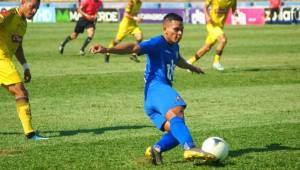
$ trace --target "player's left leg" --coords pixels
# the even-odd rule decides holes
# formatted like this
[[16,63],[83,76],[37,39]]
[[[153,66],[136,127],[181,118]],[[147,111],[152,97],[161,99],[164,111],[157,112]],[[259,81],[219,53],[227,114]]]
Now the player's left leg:
[[225,34],[220,34],[222,35],[218,36],[218,44],[216,48],[216,55],[215,53],[213,64],[213,68],[214,68],[219,71],[223,71],[224,69],[224,68],[221,64],[220,62],[221,56],[225,47],[227,43],[227,38]]
[[81,48],[80,49],[79,55],[80,53],[80,55],[84,55],[85,54],[84,50],[85,52],[85,49],[90,42],[92,41],[94,34],[95,30],[95,26],[93,25],[90,26],[86,29],[88,37],[86,38]]
[[196,53],[196,54],[186,61],[189,62],[187,63],[193,64],[199,60],[201,58],[208,52],[210,51],[212,47],[215,43],[217,39],[217,37],[214,32],[215,28],[212,24],[207,24],[206,29],[207,29],[207,33],[208,33],[206,38],[205,43]]
[[16,105],[18,114],[22,124],[25,135],[28,138],[26,139],[38,140],[42,140],[49,139],[38,135],[37,135],[33,129],[31,120],[32,120],[30,105],[29,100],[28,93],[23,83],[16,83],[18,84],[14,84],[5,86],[5,87],[9,92],[15,96],[16,100]]

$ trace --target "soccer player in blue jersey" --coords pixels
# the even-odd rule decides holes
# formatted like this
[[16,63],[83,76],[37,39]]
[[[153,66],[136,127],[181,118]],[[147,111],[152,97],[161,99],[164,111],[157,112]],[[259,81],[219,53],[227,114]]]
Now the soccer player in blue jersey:
[[206,161],[211,161],[216,158],[212,155],[204,152],[195,146],[188,128],[185,123],[184,116],[184,111],[186,107],[186,104],[182,97],[172,87],[173,76],[176,65],[177,66],[184,69],[187,69],[198,74],[203,73],[201,69],[192,65],[187,63],[180,55],[178,42],[181,40],[183,33],[183,21],[181,16],[173,13],[168,13],[163,20],[163,34],[137,44],[133,43],[120,44],[112,48],[106,48],[98,44],[95,45],[89,50],[93,53],[104,53],[127,54],[136,53],[140,55],[147,54],[147,62],[144,76],[145,80],[144,99],[144,109],[146,113],[158,129],[165,132],[159,141],[146,149],[145,155],[154,165],[162,164],[162,153],[167,151],[175,147],[180,144],[184,149],[184,159],[191,160],[200,159]]

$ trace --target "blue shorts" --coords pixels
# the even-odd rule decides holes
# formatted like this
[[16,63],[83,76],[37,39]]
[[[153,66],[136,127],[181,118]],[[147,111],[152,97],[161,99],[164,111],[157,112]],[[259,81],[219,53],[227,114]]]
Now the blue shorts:
[[151,83],[151,85],[145,88],[145,94],[144,109],[146,113],[158,129],[163,130],[163,126],[166,121],[167,121],[165,117],[166,113],[171,109],[177,106],[181,106],[186,107],[186,103],[185,102],[181,97],[170,85],[162,83],[156,82],[155,83]]

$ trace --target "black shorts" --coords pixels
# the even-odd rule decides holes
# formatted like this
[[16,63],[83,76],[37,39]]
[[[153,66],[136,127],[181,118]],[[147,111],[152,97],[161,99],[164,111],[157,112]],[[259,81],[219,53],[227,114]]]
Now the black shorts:
[[96,21],[89,21],[85,19],[82,17],[80,17],[76,24],[74,31],[75,32],[78,34],[81,33],[83,33],[84,29],[86,29],[92,27],[95,29]]

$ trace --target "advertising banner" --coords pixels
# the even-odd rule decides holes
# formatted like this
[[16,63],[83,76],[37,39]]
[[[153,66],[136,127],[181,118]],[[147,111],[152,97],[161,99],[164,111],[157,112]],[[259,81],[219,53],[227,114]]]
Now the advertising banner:
[[[258,8],[257,9],[253,8],[241,8],[237,10],[238,13],[238,17],[233,16],[231,12],[230,11],[225,22],[226,24],[241,25],[260,25],[265,23],[264,18],[264,9]],[[206,23],[205,19],[205,15],[203,11],[203,9],[193,8],[188,11],[188,14],[190,23],[195,24],[204,24]]]
[[[65,22],[74,21],[78,21],[81,16],[81,14],[77,12],[78,11],[74,9],[60,8],[56,8],[56,21],[59,22]],[[98,12],[97,21],[98,22],[118,22],[119,20],[119,11],[116,9],[103,9]]]
[[35,15],[33,19],[33,22],[46,22],[51,23],[49,22],[54,22],[56,21],[55,12],[55,8],[53,7],[40,7],[36,14]]
[[270,9],[268,8],[265,9],[265,16],[266,16],[265,20],[267,24],[273,23],[276,24],[296,24],[300,23],[300,6],[293,6],[295,7],[282,8],[280,9],[279,14],[275,13],[274,14],[271,23],[270,13]]
[[264,8],[240,8],[238,9],[237,10],[238,15],[237,17],[231,14],[233,13],[229,12],[226,22],[226,24],[239,25],[263,25],[265,22]]
[[203,11],[203,9],[202,9],[193,8],[189,10],[188,14],[190,23],[195,24],[206,24],[205,15]]
[[[141,10],[138,16],[142,18],[143,19],[143,23],[161,23],[163,19],[164,16],[168,13],[176,13],[181,16],[185,19],[185,9],[141,9]],[[120,18],[122,18],[124,14],[124,9],[120,10]]]

